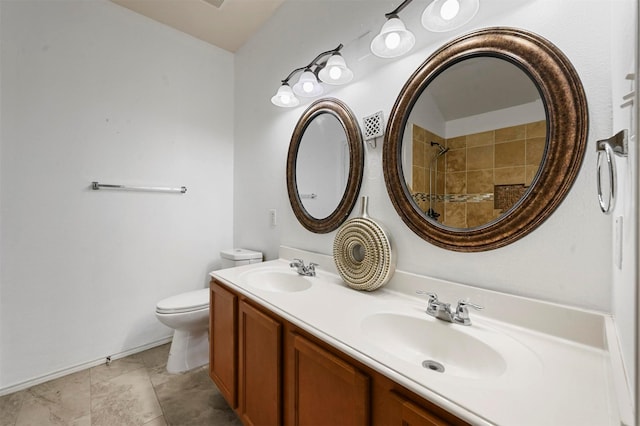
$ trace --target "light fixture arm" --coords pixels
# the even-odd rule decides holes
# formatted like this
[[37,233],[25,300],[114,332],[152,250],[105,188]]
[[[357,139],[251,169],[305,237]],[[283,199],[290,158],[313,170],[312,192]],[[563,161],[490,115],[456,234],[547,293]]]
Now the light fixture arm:
[[316,65],[318,65],[318,62],[322,57],[330,55],[337,53],[343,48],[343,44],[339,44],[336,48],[319,54],[309,65],[308,67],[310,67],[315,64]]
[[298,72],[304,71],[305,70],[309,68],[309,66],[304,66],[306,67],[302,67],[294,69],[285,79],[281,80],[281,82],[284,86],[284,84],[288,84],[289,80]]
[[409,4],[414,0],[404,0],[397,8],[390,12],[385,14],[385,18],[390,19],[395,17],[397,18],[399,13]]
[[[314,65],[317,66],[321,65],[318,61],[325,56],[332,55],[339,52],[344,47],[343,44],[339,44],[336,48],[323,52],[318,55],[306,66],[294,69],[285,79],[281,81],[283,85],[284,84],[288,84],[289,81],[296,73],[307,70],[311,70]],[[413,1],[411,0],[404,0],[407,1]]]

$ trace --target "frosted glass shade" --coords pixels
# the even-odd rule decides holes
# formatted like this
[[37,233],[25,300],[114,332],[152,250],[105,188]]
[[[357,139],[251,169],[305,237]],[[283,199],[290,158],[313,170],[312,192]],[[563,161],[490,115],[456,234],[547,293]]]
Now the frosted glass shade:
[[283,84],[278,90],[276,94],[271,98],[271,102],[275,105],[281,107],[293,107],[298,106],[300,102],[293,92],[291,88],[287,84]]
[[479,0],[435,0],[427,6],[422,15],[421,21],[424,28],[433,32],[443,32],[453,30],[458,28],[469,22],[477,13],[479,9]]
[[340,54],[336,53],[331,56],[325,65],[320,71],[318,75],[322,82],[333,85],[339,85],[349,83],[353,78],[353,72],[348,68],[344,59]]
[[411,50],[415,43],[415,36],[407,29],[402,21],[398,17],[394,17],[387,20],[380,32],[372,41],[370,47],[373,54],[382,58],[392,58],[400,56]]
[[293,91],[296,95],[304,97],[313,97],[318,96],[322,94],[324,90],[318,81],[314,73],[308,70],[303,72],[298,81],[293,87]]

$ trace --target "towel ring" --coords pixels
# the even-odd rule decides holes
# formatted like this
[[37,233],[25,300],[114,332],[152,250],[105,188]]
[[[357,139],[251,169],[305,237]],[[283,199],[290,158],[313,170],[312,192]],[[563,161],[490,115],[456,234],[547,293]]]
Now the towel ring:
[[[598,146],[597,169],[597,187],[598,199],[601,211],[606,214],[609,214],[612,210],[615,203],[616,180],[616,173],[615,162],[613,156],[614,152],[613,149],[609,143],[602,143]],[[609,190],[607,202],[605,203],[603,198],[601,177],[602,159],[603,156],[602,153],[606,159],[609,175],[610,192]]]

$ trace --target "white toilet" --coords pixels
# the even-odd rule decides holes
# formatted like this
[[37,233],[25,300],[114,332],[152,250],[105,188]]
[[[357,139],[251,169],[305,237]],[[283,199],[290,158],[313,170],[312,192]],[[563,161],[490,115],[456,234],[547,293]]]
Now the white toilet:
[[[156,304],[156,316],[161,323],[175,330],[167,363],[167,372],[172,373],[179,373],[199,367],[208,363],[209,359],[209,342],[208,337],[209,315],[209,288],[204,288],[179,294],[162,300]],[[244,249],[229,249],[220,252],[222,268],[235,267],[262,261],[262,253]]]

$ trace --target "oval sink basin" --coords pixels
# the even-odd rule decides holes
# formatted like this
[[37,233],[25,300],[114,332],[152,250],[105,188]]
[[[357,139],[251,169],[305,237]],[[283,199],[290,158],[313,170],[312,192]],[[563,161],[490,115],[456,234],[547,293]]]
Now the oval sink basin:
[[391,313],[380,313],[365,318],[361,325],[363,332],[373,343],[394,356],[416,366],[421,366],[435,374],[474,379],[493,378],[503,375],[508,367],[504,357],[490,345],[484,342],[484,337],[494,341],[496,336],[486,336],[493,333],[482,330],[472,330],[483,337],[483,341],[472,335],[469,327],[449,323],[429,317],[421,318]]
[[248,285],[257,289],[276,292],[297,292],[307,290],[313,285],[313,277],[302,276],[293,270],[275,269],[260,269],[256,270],[248,271],[239,277]]

